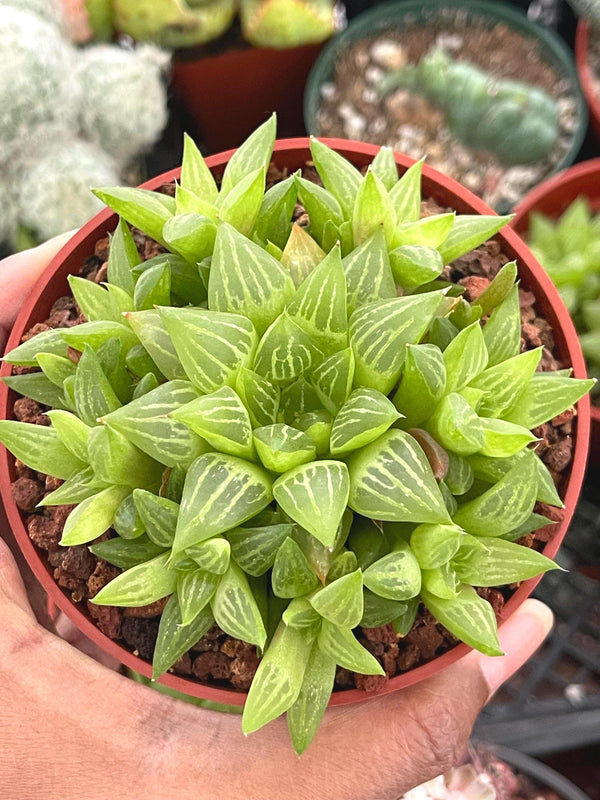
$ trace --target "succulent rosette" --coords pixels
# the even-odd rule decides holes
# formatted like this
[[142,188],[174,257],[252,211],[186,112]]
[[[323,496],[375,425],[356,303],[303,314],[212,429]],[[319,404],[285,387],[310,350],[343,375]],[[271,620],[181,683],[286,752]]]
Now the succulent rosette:
[[[534,450],[532,429],[578,401],[593,382],[538,370],[542,348],[522,353],[516,263],[506,264],[474,304],[461,297],[462,288],[439,279],[445,265],[492,237],[509,218],[443,213],[421,218],[421,161],[399,177],[391,150],[382,148],[365,175],[324,143],[312,139],[312,155],[322,186],[294,173],[264,190],[275,134],[273,117],[234,152],[218,184],[192,141],[186,138],[181,177],[174,197],[141,189],[105,188],[94,192],[122,217],[111,239],[107,283],[100,285],[71,275],[70,288],[88,322],[72,328],[44,331],[7,354],[7,362],[39,369],[4,379],[11,388],[51,407],[49,428],[10,420],[0,422],[0,439],[25,465],[65,480],[41,505],[76,504],[65,525],[61,545],[89,544],[93,553],[123,570],[91,601],[99,605],[142,606],[166,597],[152,665],[157,679],[213,626],[257,647],[262,657],[245,706],[242,729],[248,734],[287,711],[294,748],[301,753],[313,738],[332,691],[337,665],[362,674],[384,674],[380,663],[358,642],[353,629],[392,624],[400,636],[410,630],[420,602],[459,639],[491,655],[500,654],[493,607],[473,589],[524,580],[556,566],[546,556],[515,541],[549,521],[533,512],[536,501],[562,506],[549,472]],[[162,244],[166,252],[141,263],[129,225]],[[307,212],[308,228],[291,222],[298,201]],[[115,536],[96,542],[111,527]]]

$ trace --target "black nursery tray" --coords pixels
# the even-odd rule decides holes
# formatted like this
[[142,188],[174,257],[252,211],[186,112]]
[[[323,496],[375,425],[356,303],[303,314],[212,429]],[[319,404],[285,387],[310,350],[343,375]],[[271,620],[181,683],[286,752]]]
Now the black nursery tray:
[[534,595],[552,608],[555,616],[555,626],[548,640],[536,654],[496,695],[480,716],[474,733],[478,739],[511,747],[533,755],[547,754],[600,742],[600,508],[597,495],[600,484],[600,475],[589,472],[583,497],[578,506],[569,532],[558,556],[558,562],[570,572],[552,572],[545,576]]

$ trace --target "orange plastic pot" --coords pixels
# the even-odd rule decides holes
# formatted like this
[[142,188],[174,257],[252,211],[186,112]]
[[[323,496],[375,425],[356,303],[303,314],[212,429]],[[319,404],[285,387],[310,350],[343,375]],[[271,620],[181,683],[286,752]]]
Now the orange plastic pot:
[[576,31],[575,46],[575,61],[581,87],[589,109],[590,115],[590,125],[596,136],[600,141],[600,98],[595,90],[592,71],[589,61],[589,56],[590,24],[587,20],[581,19],[578,23]]
[[[559,218],[572,202],[579,197],[586,197],[593,212],[600,212],[600,157],[582,162],[561,172],[539,185],[527,195],[523,199],[515,208],[515,216],[511,222],[511,227],[521,236],[526,239],[528,233],[530,216],[534,211],[542,213],[551,218]],[[591,428],[590,461],[594,463],[600,463],[600,407],[591,406]],[[600,138],[600,102],[598,108],[598,133]]]
[[[19,545],[35,574],[54,603],[95,643],[126,666],[147,677],[151,676],[151,665],[100,632],[84,609],[77,607],[55,582],[43,553],[36,548],[29,538],[21,514],[12,499],[10,482],[15,478],[14,458],[3,449],[0,459],[0,490],[9,520]],[[45,320],[55,299],[69,293],[67,275],[78,272],[84,259],[92,253],[96,242],[115,228],[118,219],[109,209],[98,214],[79,231],[52,261],[22,308],[9,340],[8,349],[15,347],[34,323]],[[539,311],[551,323],[556,343],[557,355],[564,364],[572,366],[576,377],[585,377],[585,366],[575,329],[555,287],[519,237],[511,230],[505,230],[498,238],[507,257],[518,261],[522,285],[534,293]],[[583,483],[589,436],[589,397],[579,401],[575,430],[573,460],[566,477],[564,495],[566,514],[544,551],[550,557],[555,555],[566,532]],[[454,181],[426,166],[423,170],[423,192],[444,207],[451,207],[460,213],[493,213],[480,199]],[[192,696],[219,703],[242,706],[247,694],[230,689],[205,685],[173,674],[166,674],[159,680],[166,686]],[[462,644],[424,665],[391,679],[381,692],[385,693],[404,688],[439,672],[465,655],[471,648]],[[311,157],[307,138],[277,140],[273,157],[274,164],[291,172],[304,166]],[[324,139],[327,143],[360,168],[370,163],[378,150],[376,146],[336,139]],[[533,579],[523,583],[505,605],[502,614],[504,620],[529,596],[539,579]],[[367,693],[354,689],[334,693],[330,702],[334,705],[353,703],[370,697]],[[16,395],[3,384],[0,388],[0,417],[11,418]],[[208,165],[217,173],[221,173],[233,150],[207,158]],[[143,185],[151,189],[179,177],[179,170],[172,170]],[[397,153],[395,159],[402,172],[415,161]],[[4,363],[0,374],[9,374],[10,366]]]

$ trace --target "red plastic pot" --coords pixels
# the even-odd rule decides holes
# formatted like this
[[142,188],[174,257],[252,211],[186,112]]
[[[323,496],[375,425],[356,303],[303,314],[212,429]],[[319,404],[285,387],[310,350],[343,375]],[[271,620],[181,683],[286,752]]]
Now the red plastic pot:
[[[151,665],[102,634],[85,611],[74,605],[53,579],[52,572],[43,555],[30,540],[19,511],[12,499],[11,480],[15,477],[14,458],[3,449],[0,459],[0,492],[15,536],[33,571],[54,603],[61,608],[86,636],[126,666],[148,677],[151,673]],[[94,243],[116,227],[117,217],[108,209],[97,215],[79,231],[51,262],[22,308],[8,343],[8,349],[15,347],[23,334],[35,323],[46,319],[53,303],[58,297],[68,294],[67,275],[78,272],[84,259],[93,252]],[[519,263],[522,285],[534,293],[538,308],[553,328],[558,356],[562,362],[572,366],[576,377],[585,376],[585,365],[574,327],[555,287],[519,237],[512,230],[506,230],[498,236],[505,254]],[[564,495],[566,514],[544,551],[550,557],[555,555],[567,530],[583,482],[589,437],[589,397],[578,403],[578,414],[574,436],[575,446]],[[423,170],[423,192],[443,206],[453,207],[459,213],[494,213],[480,199],[451,179],[426,166]],[[171,674],[166,674],[159,680],[169,687],[192,696],[220,703],[242,705],[247,695],[230,689],[211,687]],[[407,687],[440,671],[465,655],[471,649],[462,643],[431,662],[391,679],[383,689],[384,693]],[[291,172],[304,166],[310,158],[309,141],[303,138],[277,141],[273,158],[278,168],[286,168]],[[376,146],[336,139],[324,139],[327,143],[359,167],[367,166],[379,150]],[[539,578],[524,582],[505,605],[502,614],[503,618],[510,616],[536,586]],[[331,705],[353,703],[369,697],[367,693],[355,689],[336,692],[331,699]],[[11,418],[15,395],[3,383],[0,388],[0,416]],[[222,170],[233,150],[209,158],[206,163],[218,173]],[[179,170],[172,170],[143,185],[151,189],[179,177]],[[396,153],[396,161],[403,172],[414,162],[405,156]],[[9,364],[3,364],[0,374],[10,374]]]
[[278,114],[279,130],[294,136],[304,133],[302,102],[305,84],[310,70],[323,45],[319,44],[285,49],[277,49],[249,47],[194,59],[178,54],[174,58],[171,84],[179,94],[186,109],[199,125],[202,140],[210,152],[236,147],[274,111]]
[[579,79],[590,113],[590,124],[597,138],[600,140],[600,98],[595,90],[592,72],[589,61],[589,53],[590,23],[586,20],[581,19],[578,23],[576,32],[575,45],[575,58]]
[[[515,208],[515,216],[510,225],[521,237],[526,238],[529,230],[529,219],[532,212],[537,211],[551,218],[558,218],[577,197],[586,197],[593,212],[600,212],[600,158],[582,162],[557,174],[539,185],[527,195],[523,199]],[[600,407],[591,406],[591,429],[590,462],[600,463]],[[599,137],[600,135],[600,102],[598,107]]]

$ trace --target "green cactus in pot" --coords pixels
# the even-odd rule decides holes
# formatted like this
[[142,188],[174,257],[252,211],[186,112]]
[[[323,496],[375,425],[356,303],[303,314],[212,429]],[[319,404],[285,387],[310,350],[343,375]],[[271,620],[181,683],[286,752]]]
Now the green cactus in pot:
[[[381,663],[356,639],[357,628],[391,624],[400,636],[409,630],[421,603],[456,637],[490,655],[500,655],[494,610],[473,588],[511,584],[556,567],[546,556],[515,541],[548,521],[533,512],[536,501],[562,505],[549,472],[535,452],[532,429],[575,403],[593,384],[561,373],[537,373],[541,349],[520,353],[520,322],[515,263],[506,264],[476,304],[460,298],[460,287],[437,282],[443,266],[490,238],[507,222],[507,217],[440,214],[420,219],[421,162],[399,177],[391,151],[382,148],[365,174],[323,143],[312,139],[312,157],[323,186],[293,174],[265,190],[265,176],[276,136],[273,117],[236,150],[217,184],[194,144],[187,138],[180,180],[174,198],[140,189],[100,188],[94,193],[122,217],[112,236],[106,285],[71,276],[71,290],[87,321],[73,328],[48,330],[8,352],[7,363],[38,369],[4,379],[11,388],[48,406],[49,428],[10,420],[0,422],[0,439],[25,465],[65,480],[40,505],[74,504],[61,536],[63,545],[84,545],[122,571],[92,599],[97,606],[143,606],[165,598],[152,666],[157,679],[214,625],[256,648],[261,660],[245,705],[242,728],[248,734],[286,712],[295,751],[303,752],[315,734],[332,691],[337,665],[361,674],[383,675]],[[164,246],[164,253],[141,263],[128,225],[135,226]],[[297,200],[310,216],[308,230],[291,223]]]

